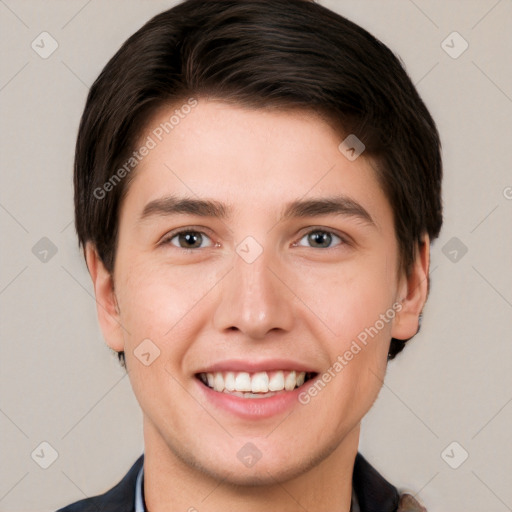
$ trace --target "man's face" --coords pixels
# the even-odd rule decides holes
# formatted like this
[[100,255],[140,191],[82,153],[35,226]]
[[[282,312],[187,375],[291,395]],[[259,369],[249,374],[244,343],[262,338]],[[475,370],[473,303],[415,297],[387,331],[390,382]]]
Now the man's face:
[[[131,383],[144,414],[146,446],[157,447],[172,458],[216,478],[239,483],[263,483],[295,476],[333,458],[350,444],[352,452],[357,446],[359,423],[376,398],[384,376],[390,339],[399,320],[393,307],[404,290],[397,272],[398,252],[390,206],[367,159],[362,156],[351,162],[338,148],[342,139],[329,125],[313,114],[251,110],[203,100],[160,141],[140,163],[122,206],[114,279],[118,326],[105,333],[108,343],[117,350],[124,350]],[[141,138],[142,143],[161,122],[168,121],[174,109],[160,111]],[[215,207],[179,208],[174,207],[182,200],[213,202]]]

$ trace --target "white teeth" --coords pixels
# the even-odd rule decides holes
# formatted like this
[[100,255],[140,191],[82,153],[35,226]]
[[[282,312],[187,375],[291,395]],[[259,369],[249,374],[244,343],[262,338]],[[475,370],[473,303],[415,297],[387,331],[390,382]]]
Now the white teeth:
[[271,391],[280,391],[284,390],[285,384],[283,371],[276,371],[272,376],[269,381],[268,388]]
[[267,372],[258,372],[253,375],[251,381],[251,389],[252,393],[267,393],[269,390],[268,386],[269,382],[269,378]]
[[247,372],[217,372],[200,374],[200,379],[211,388],[218,392],[225,392],[230,393],[236,396],[242,396],[246,398],[261,398],[264,393],[270,396],[277,392],[285,390],[290,391],[303,385],[305,381],[306,373],[302,372],[280,370],[269,372],[258,372],[251,374]]
[[251,378],[248,372],[241,372],[236,375],[235,382],[236,389],[237,391],[246,392],[252,391]]
[[224,389],[224,378],[222,374],[223,373],[218,372],[214,374],[214,390],[217,391],[222,392]]
[[285,390],[290,391],[294,389],[296,384],[296,371],[292,371],[286,376],[285,381]]
[[234,372],[227,372],[224,377],[224,382],[225,388],[229,391],[236,391],[235,376]]

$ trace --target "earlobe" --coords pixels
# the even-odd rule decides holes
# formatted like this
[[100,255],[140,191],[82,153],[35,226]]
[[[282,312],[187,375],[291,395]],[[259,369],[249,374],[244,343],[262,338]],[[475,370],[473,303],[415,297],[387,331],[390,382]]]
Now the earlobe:
[[399,291],[399,297],[402,307],[397,315],[396,315],[392,330],[392,337],[401,340],[406,340],[414,336],[417,332],[419,328],[419,318],[428,296],[429,277],[430,241],[428,235],[425,235],[421,244],[418,246],[414,262],[410,273],[408,277],[403,277]]
[[97,312],[99,323],[104,337],[109,347],[118,352],[124,350],[124,342],[119,309],[114,289],[114,283],[112,274],[106,269],[94,246],[90,242],[86,244],[85,251],[86,261],[93,283],[95,295]]

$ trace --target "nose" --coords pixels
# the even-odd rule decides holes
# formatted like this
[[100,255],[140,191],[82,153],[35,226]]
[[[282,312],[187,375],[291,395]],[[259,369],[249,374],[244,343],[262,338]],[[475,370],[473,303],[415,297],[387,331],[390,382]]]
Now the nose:
[[264,251],[255,261],[249,263],[239,256],[235,255],[233,268],[222,282],[219,292],[219,299],[214,314],[213,322],[215,328],[222,332],[237,330],[248,338],[261,340],[273,331],[290,331],[294,322],[293,309],[293,295],[286,285],[286,277],[275,260],[271,260]]

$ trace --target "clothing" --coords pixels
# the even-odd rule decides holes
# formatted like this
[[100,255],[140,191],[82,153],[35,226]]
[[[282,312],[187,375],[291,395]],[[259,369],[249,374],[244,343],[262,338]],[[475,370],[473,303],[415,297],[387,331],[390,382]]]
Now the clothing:
[[[409,494],[400,494],[396,488],[382,477],[366,460],[359,452],[355,460],[353,475],[352,512],[426,512],[426,509],[417,502],[414,497]],[[141,455],[121,481],[109,491],[102,495],[82,500],[58,510],[57,512],[147,512],[144,505],[143,480],[143,465],[144,455]],[[136,499],[139,502],[136,510]]]

